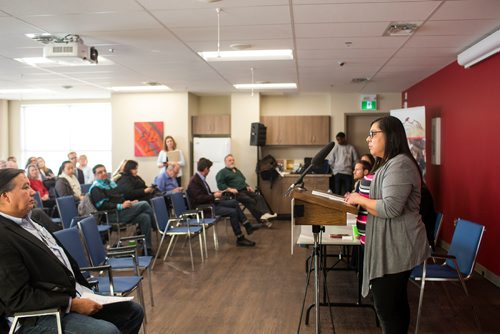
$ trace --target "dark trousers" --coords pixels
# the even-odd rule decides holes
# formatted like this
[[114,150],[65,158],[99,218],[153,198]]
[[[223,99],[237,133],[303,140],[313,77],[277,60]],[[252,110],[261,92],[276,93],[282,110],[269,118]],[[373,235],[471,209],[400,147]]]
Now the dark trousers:
[[219,216],[225,217],[229,217],[234,234],[238,237],[242,235],[240,226],[240,222],[242,223],[246,223],[247,219],[239,207],[239,203],[235,200],[221,200],[216,202],[215,203],[215,214]]
[[[90,317],[72,312],[64,315],[61,320],[64,333],[85,334],[95,333],[108,334],[134,334],[138,333],[143,321],[144,311],[140,305],[131,301],[123,302],[104,305],[102,309]],[[45,316],[39,318],[34,326],[22,326],[20,330],[15,333],[26,334],[56,333],[56,322],[54,316]]]
[[263,214],[268,211],[264,212],[258,209],[258,207],[263,205],[258,201],[264,201],[260,194],[254,192],[250,192],[246,190],[242,190],[237,193],[235,197],[236,200],[244,205],[250,212],[257,222],[260,222],[260,218]]
[[334,175],[334,193],[338,195],[343,195],[347,192],[351,192],[353,189],[353,176],[351,175],[338,173]]
[[376,312],[381,324],[382,329],[384,334],[407,334],[410,321],[410,311],[407,294],[407,286],[411,271],[412,270],[399,273],[384,275],[383,277],[374,279],[370,281]]

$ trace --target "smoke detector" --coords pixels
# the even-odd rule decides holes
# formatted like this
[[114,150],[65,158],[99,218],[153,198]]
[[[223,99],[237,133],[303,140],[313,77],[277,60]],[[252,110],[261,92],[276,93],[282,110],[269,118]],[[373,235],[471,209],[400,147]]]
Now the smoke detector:
[[351,83],[357,84],[362,83],[368,82],[369,80],[369,78],[353,78],[351,81]]
[[409,22],[405,23],[397,22],[391,22],[384,32],[382,36],[409,36],[413,34],[418,28],[419,27],[419,23],[415,22]]

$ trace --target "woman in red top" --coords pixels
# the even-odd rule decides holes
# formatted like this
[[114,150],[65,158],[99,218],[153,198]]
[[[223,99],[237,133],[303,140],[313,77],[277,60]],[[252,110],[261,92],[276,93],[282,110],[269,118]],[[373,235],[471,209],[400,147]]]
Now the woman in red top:
[[43,202],[44,207],[52,208],[55,204],[55,201],[50,199],[48,191],[41,180],[39,170],[37,166],[33,164],[28,166],[28,177],[31,188],[39,193],[41,198]]

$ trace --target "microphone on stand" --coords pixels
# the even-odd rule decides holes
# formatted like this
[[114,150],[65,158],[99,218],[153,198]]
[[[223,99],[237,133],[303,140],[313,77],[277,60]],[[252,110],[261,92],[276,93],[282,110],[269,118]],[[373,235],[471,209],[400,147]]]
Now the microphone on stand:
[[299,177],[288,189],[285,196],[289,196],[295,187],[303,188],[303,180],[306,175],[313,167],[322,167],[325,159],[334,147],[336,142],[332,141],[321,149],[313,158],[310,165],[303,171]]

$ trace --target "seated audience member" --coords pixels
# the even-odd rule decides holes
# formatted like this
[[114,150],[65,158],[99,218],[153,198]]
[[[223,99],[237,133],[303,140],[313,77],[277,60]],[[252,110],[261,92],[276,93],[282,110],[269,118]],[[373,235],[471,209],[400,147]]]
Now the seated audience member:
[[422,217],[422,220],[424,224],[426,229],[426,233],[429,243],[434,251],[435,250],[434,237],[434,232],[436,221],[436,213],[434,205],[433,197],[431,193],[426,184],[422,181],[421,190],[421,199],[420,208],[419,212]]
[[84,184],[85,182],[83,171],[77,167],[77,153],[73,151],[71,152],[69,152],[67,156],[69,161],[73,164],[74,167],[73,172],[75,176],[80,184]]
[[160,191],[164,194],[167,195],[177,192],[182,192],[183,188],[178,185],[175,169],[174,165],[170,165],[166,167],[165,172],[158,175],[155,179],[155,183]]
[[75,166],[69,161],[64,161],[60,167],[61,172],[59,176],[56,181],[55,188],[58,196],[73,196],[76,201],[80,201],[84,197],[81,191],[81,187],[73,171]]
[[[94,333],[108,334],[125,333],[138,333],[144,317],[144,312],[141,306],[132,301],[110,304],[104,306],[87,298],[80,297],[84,292],[93,294],[86,279],[82,275],[76,262],[47,229],[38,224],[37,218],[32,214],[34,190],[30,188],[28,180],[21,169],[1,169],[0,174],[0,242],[0,273],[0,333],[7,333],[14,313],[45,309],[56,308],[60,310],[62,326],[65,333],[83,334]],[[38,318],[26,318],[20,320],[20,328],[15,333],[56,333],[56,323],[53,316],[45,316]]]
[[272,227],[272,223],[268,220],[274,218],[278,215],[276,214],[271,214],[267,211],[263,211],[258,208],[267,207],[265,201],[260,194],[257,194],[251,186],[246,183],[246,179],[240,170],[235,167],[235,160],[232,154],[228,154],[224,160],[225,164],[225,168],[222,169],[217,173],[216,178],[218,188],[222,191],[227,191],[233,193],[236,200],[247,207],[257,222],[264,224],[268,227]]
[[17,160],[15,156],[9,156],[7,159],[7,161],[11,161],[17,164]]
[[124,167],[128,160],[124,158],[116,170],[112,173],[111,179],[115,182],[116,182],[121,178],[123,173]]
[[28,167],[28,166],[32,165],[36,165],[37,163],[37,157],[36,157],[33,156],[28,158],[26,163],[25,166],[26,171]]
[[12,160],[7,160],[6,164],[6,168],[11,168],[18,169],[18,165],[16,161]]
[[183,153],[177,146],[175,139],[171,136],[166,136],[164,140],[164,149],[160,151],[159,156],[158,154],[157,164],[160,169],[160,174],[163,174],[164,170],[166,166],[174,166],[176,169],[177,181],[179,186],[181,186],[181,181],[183,173],[182,169],[185,165],[185,161]]
[[82,170],[84,177],[84,182],[85,184],[89,184],[93,183],[94,179],[94,175],[93,175],[91,167],[88,164],[88,160],[86,155],[80,155],[78,158],[79,165],[79,169]]
[[361,156],[359,160],[363,160],[369,162],[371,166],[374,166],[375,162],[375,158],[370,153],[366,153]]
[[50,198],[48,189],[44,185],[40,178],[38,167],[35,165],[29,165],[27,173],[29,181],[31,188],[37,192],[39,192],[41,200],[42,200],[45,207],[51,208],[55,205],[55,201]]
[[187,188],[187,194],[192,207],[196,207],[200,205],[207,204],[214,205],[214,210],[216,215],[224,217],[229,217],[233,231],[237,238],[236,245],[244,247],[251,247],[255,246],[255,242],[246,239],[241,231],[239,223],[242,223],[246,230],[248,235],[253,234],[253,228],[239,207],[239,203],[235,200],[221,200],[222,192],[219,191],[212,193],[206,179],[212,165],[211,161],[205,158],[201,158],[198,162],[197,172],[191,179]]
[[41,176],[43,180],[55,178],[56,176],[51,169],[46,166],[45,161],[42,157],[38,157],[37,160],[37,165],[40,172]]
[[152,255],[151,233],[152,225],[154,222],[154,215],[151,207],[147,202],[134,200],[135,201],[125,200],[123,195],[119,190],[115,182],[108,179],[106,168],[101,163],[93,167],[95,180],[90,189],[90,198],[95,207],[99,210],[116,210],[118,213],[118,217],[114,214],[110,214],[110,222],[117,221],[128,224],[137,223],[141,232],[145,237],[149,255]]
[[353,170],[353,178],[355,182],[354,186],[354,190],[355,192],[359,192],[359,188],[361,180],[365,177],[364,176],[368,175],[372,167],[369,162],[363,160],[360,160],[356,161],[355,166]]
[[138,174],[138,165],[137,161],[132,160],[128,160],[124,166],[122,175],[120,179],[116,182],[119,190],[124,196],[125,200],[142,200],[149,201],[155,191],[154,187],[150,187],[146,186],[145,182]]

